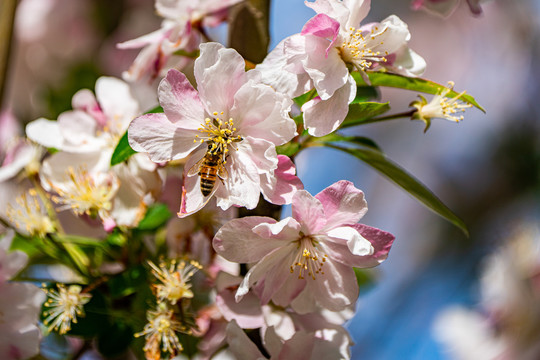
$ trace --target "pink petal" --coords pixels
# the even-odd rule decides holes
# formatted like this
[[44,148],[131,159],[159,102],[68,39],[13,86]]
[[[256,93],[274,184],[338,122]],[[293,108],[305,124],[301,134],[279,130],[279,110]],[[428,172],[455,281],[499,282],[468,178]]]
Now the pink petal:
[[217,188],[223,187],[220,181],[216,181],[214,192],[207,197],[204,197],[200,188],[200,177],[197,175],[191,176],[187,176],[187,174],[193,166],[195,166],[198,161],[202,159],[205,154],[207,149],[205,147],[201,147],[190,155],[184,167],[184,185],[182,191],[181,207],[179,212],[177,215],[181,218],[188,216],[198,211],[204,207],[212,197]]
[[86,113],[81,111],[66,111],[58,116],[58,126],[61,133],[64,138],[69,144],[82,146],[98,142],[97,141],[96,136],[97,124],[96,120]]
[[82,89],[77,92],[72,98],[72,106],[74,110],[79,110],[87,113],[94,118],[100,127],[105,126],[107,121],[105,116],[92,91],[86,89]]
[[292,210],[293,218],[299,222],[302,226],[301,231],[307,235],[318,233],[326,224],[326,217],[323,206],[320,201],[304,190],[299,190],[294,194],[292,204]]
[[297,275],[288,273],[285,279],[278,291],[272,296],[273,303],[279,306],[285,307],[289,306],[292,302],[304,289],[306,285],[306,279],[299,279]]
[[313,81],[314,86],[317,90],[319,96],[324,100],[329,98],[334,95],[334,92],[345,85],[350,75],[346,65],[336,48],[328,48],[328,40],[312,35],[306,35],[306,51],[308,55],[302,62],[305,70],[309,75]]
[[266,140],[276,145],[280,145],[292,139],[296,133],[296,125],[288,114],[293,101],[281,94],[277,93],[269,86],[250,80],[240,88],[234,96],[234,105],[229,114],[235,121],[235,125],[243,136],[249,136],[261,139]]
[[200,45],[200,56],[195,62],[194,71],[200,95],[205,105],[208,113],[227,111],[234,105],[234,96],[238,90],[247,80],[245,72],[245,63],[242,57],[235,50],[224,48],[221,44],[215,43],[204,43]]
[[257,347],[249,338],[245,333],[237,324],[233,319],[227,326],[226,332],[227,334],[226,338],[229,345],[229,349],[234,355],[236,359],[241,360],[246,360],[263,359],[265,358],[258,349]]
[[266,200],[274,204],[282,205],[291,203],[293,196],[298,190],[302,190],[304,187],[300,179],[295,175],[296,169],[293,162],[286,155],[278,155],[278,167],[274,172],[274,176],[269,175],[271,174],[264,175],[264,180],[261,176],[261,190]]
[[[319,14],[325,14],[334,19],[344,26],[348,19],[350,14],[350,10],[347,6],[347,2],[342,1],[328,0],[317,0],[313,2],[310,2],[306,0],[305,5],[311,8]],[[353,0],[356,1],[362,1],[360,0]]]
[[253,216],[230,220],[218,231],[213,240],[213,246],[217,253],[230,261],[241,263],[254,263],[259,261],[271,252],[285,244],[282,240],[279,240],[268,237],[262,237],[251,230],[262,224],[274,224],[277,222],[273,218]]
[[352,27],[358,27],[370,11],[371,0],[355,0],[349,2],[350,8],[349,7],[350,14],[346,24],[345,25],[345,29]]
[[[243,206],[249,209],[253,209],[257,206],[260,195],[260,177],[259,172],[272,171],[271,167],[273,162],[266,152],[261,154],[262,147],[250,140],[250,142],[244,141],[238,145],[238,151],[232,151],[227,161],[226,168],[228,172],[228,177],[224,180],[225,186],[220,187],[216,192],[217,204],[224,210],[234,205]],[[270,153],[273,149],[275,155],[275,148],[267,148]]]
[[278,222],[264,222],[254,226],[253,225],[252,232],[264,238],[269,238],[282,240],[287,241],[292,241],[298,238],[301,226],[294,218],[288,217]]
[[304,331],[299,331],[294,334],[292,338],[288,340],[284,343],[279,356],[280,360],[294,359],[299,360],[320,359],[324,359],[318,355],[320,354],[314,354],[313,350],[315,338],[313,333],[308,333]]
[[331,18],[325,14],[318,14],[307,22],[304,26],[302,30],[301,35],[313,35],[325,39],[331,39],[331,41],[327,48],[326,53],[327,57],[329,52],[332,47],[333,47],[339,33],[340,25],[337,21]]
[[336,239],[328,238],[329,241],[321,242],[321,245],[329,257],[341,263],[351,267],[368,268],[373,267],[378,265],[386,259],[394,240],[394,236],[387,232],[375,228],[360,224],[350,226],[355,229],[366,239],[370,242],[373,248],[373,252],[369,255],[363,256],[354,255],[350,250],[347,244],[341,241],[335,241]]
[[356,277],[351,267],[335,261],[326,261],[322,272],[318,274],[315,280],[311,278],[306,278],[307,284],[305,291],[309,291],[316,300],[319,305],[331,311],[341,311],[356,301],[358,296],[358,287]]
[[160,104],[163,108],[166,115],[170,122],[176,123],[184,129],[197,130],[204,121],[204,108],[197,92],[190,83],[184,74],[174,69],[170,69],[167,73],[166,77],[161,81],[158,89],[158,93]]
[[130,146],[136,151],[148,153],[153,162],[163,162],[187,157],[190,153],[201,144],[195,141],[198,131],[180,127],[180,124],[170,122],[168,118],[163,114],[159,113],[148,114],[135,118],[128,128],[128,138]]
[[319,137],[326,135],[336,130],[344,120],[348,112],[348,106],[352,101],[356,95],[356,86],[351,76],[348,83],[339,89],[327,100],[322,100],[318,97],[306,103],[301,107],[304,112],[304,125],[308,130],[311,135]]
[[[238,289],[235,297],[237,302],[241,300],[244,295],[247,294],[252,285],[259,281],[263,281],[265,277],[280,268],[286,267],[288,270],[291,264],[287,260],[290,254],[294,254],[296,247],[294,244],[290,244],[283,246],[283,242],[280,242],[281,247],[277,247],[271,252],[266,255],[257,263],[251,268],[244,278]],[[272,286],[267,289],[265,289],[271,296],[280,289]],[[267,302],[262,302],[263,306]]]
[[347,224],[355,224],[367,213],[367,203],[365,200],[363,192],[355,187],[353,183],[348,181],[343,180],[335,183],[323,190],[314,197],[321,202],[324,209],[324,213],[327,220],[325,228],[327,230]]
[[356,229],[359,233],[371,243],[374,248],[374,252],[371,257],[380,263],[386,259],[393,243],[395,236],[388,232],[376,228],[361,224],[356,224],[351,227]]
[[[311,80],[303,68],[300,61],[306,56],[304,45],[305,41],[304,37],[299,34],[296,34],[280,42],[266,57],[262,63],[257,65],[255,69],[261,73],[263,83],[272,86],[273,89],[292,98],[302,95],[312,88]],[[296,72],[290,68],[298,68]],[[297,43],[295,47],[291,45]]]
[[[223,289],[219,289],[216,298],[216,304],[224,318],[228,321],[236,320],[239,326],[243,328],[261,328],[264,324],[264,320],[261,305],[259,299],[253,294],[247,294],[241,302],[237,303],[234,298],[234,294],[232,290],[225,288]],[[229,274],[221,272],[216,279],[216,283],[229,282],[231,288],[239,284],[241,279],[237,277],[234,277]]]
[[351,227],[347,226],[333,228],[327,235],[335,239],[341,239],[345,241],[351,253],[355,255],[362,256],[368,256],[373,254],[374,250],[370,242],[366,239],[355,229]]
[[122,80],[112,77],[100,77],[96,82],[95,90],[97,100],[110,126],[114,129],[120,130],[123,133],[133,118],[139,114],[139,105],[131,93],[130,87]]

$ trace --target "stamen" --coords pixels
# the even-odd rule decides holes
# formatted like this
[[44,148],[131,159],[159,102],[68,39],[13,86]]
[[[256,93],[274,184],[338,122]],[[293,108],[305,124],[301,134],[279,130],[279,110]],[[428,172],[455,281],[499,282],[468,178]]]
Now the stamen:
[[326,254],[322,254],[317,247],[318,242],[310,236],[302,236],[298,241],[298,252],[293,262],[290,267],[291,274],[295,272],[295,268],[298,268],[298,279],[304,279],[305,272],[306,274],[316,281],[316,275],[320,274],[324,274],[323,267],[328,257]]

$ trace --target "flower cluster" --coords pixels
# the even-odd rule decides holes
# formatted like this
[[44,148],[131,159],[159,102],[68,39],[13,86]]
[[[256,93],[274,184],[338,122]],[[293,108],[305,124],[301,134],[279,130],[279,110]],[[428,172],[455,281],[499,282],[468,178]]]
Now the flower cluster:
[[[376,23],[366,23],[371,0],[316,0],[305,5],[316,12],[299,33],[286,38],[258,65],[244,59],[242,51],[210,41],[207,29],[228,20],[249,23],[263,16],[249,3],[236,0],[155,0],[155,10],[163,19],[160,30],[117,45],[122,49],[143,48],[123,78],[99,77],[94,90],[84,89],[73,94],[70,110],[60,113],[56,120],[40,118],[26,125],[26,140],[15,136],[17,125],[10,113],[0,115],[0,223],[16,230],[17,245],[34,256],[25,273],[28,279],[43,281],[47,298],[40,313],[49,333],[90,338],[80,352],[90,345],[109,359],[132,351],[137,357],[155,360],[171,359],[182,354],[208,359],[222,355],[244,359],[349,359],[352,340],[342,324],[352,317],[361,286],[356,278],[387,259],[395,237],[388,232],[359,223],[368,210],[364,193],[350,181],[326,182],[318,194],[308,193],[296,170],[296,155],[310,147],[325,146],[349,153],[368,163],[455,224],[462,222],[419,182],[389,160],[376,144],[366,137],[345,135],[340,130],[365,123],[408,117],[426,122],[426,131],[434,117],[458,121],[466,107],[479,106],[471,96],[418,77],[426,68],[425,60],[408,46],[411,36],[407,24],[394,14]],[[15,337],[21,327],[1,317],[6,313],[0,300],[0,326],[13,325],[7,338],[8,351],[0,340],[0,355],[10,352],[12,359],[35,355],[39,336],[35,323],[44,294],[28,284],[6,283],[25,263],[18,252],[8,253],[0,246],[0,292],[7,292],[1,299],[19,299],[6,289],[27,284],[30,320],[23,322],[32,333],[32,343],[23,348]],[[436,95],[430,103],[422,96],[404,113],[385,116],[389,105],[378,101],[376,86],[400,87]],[[156,84],[159,103],[145,113],[147,99],[139,99],[140,79]],[[281,217],[284,204],[292,208],[291,216]],[[227,18],[232,5],[239,11]]]

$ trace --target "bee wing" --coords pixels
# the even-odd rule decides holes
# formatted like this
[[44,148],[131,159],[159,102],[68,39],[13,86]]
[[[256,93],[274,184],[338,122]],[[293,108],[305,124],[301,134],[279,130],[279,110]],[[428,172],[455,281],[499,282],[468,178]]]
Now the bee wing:
[[228,178],[228,172],[224,165],[222,164],[218,169],[217,176],[222,180],[224,180]]
[[204,155],[200,160],[195,163],[189,170],[187,174],[187,176],[191,176],[198,175],[200,170],[200,166],[204,160],[205,159]]

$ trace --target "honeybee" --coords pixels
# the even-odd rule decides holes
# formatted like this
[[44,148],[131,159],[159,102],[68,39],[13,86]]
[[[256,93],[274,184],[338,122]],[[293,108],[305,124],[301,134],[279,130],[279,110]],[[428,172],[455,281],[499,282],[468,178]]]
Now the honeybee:
[[206,153],[200,160],[189,169],[188,176],[199,175],[200,177],[200,189],[202,194],[206,197],[210,195],[214,189],[217,178],[218,178],[222,181],[228,178],[228,173],[224,165],[226,160],[226,155],[220,151],[212,150],[212,146],[210,144]]

